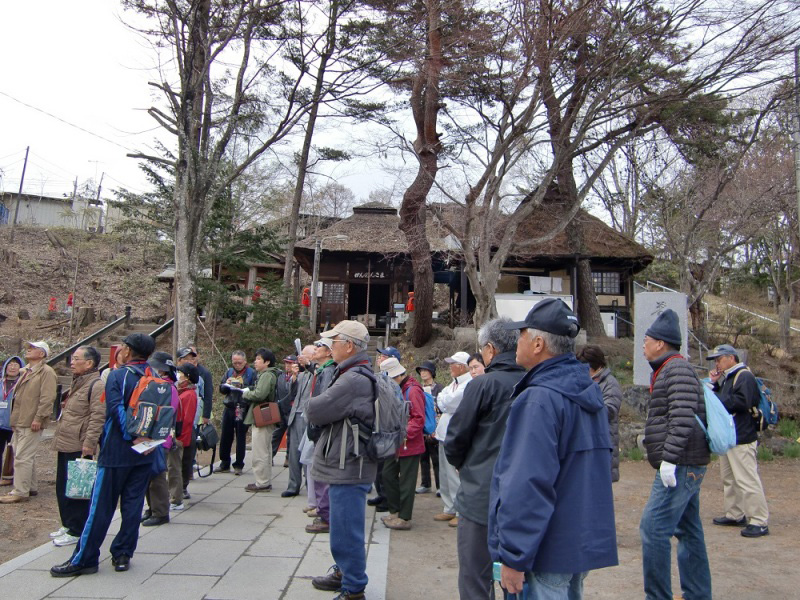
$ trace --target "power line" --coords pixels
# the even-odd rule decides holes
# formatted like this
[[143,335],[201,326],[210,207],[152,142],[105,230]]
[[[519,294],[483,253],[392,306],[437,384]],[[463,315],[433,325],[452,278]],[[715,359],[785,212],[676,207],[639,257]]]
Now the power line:
[[0,94],[20,104],[57,120],[69,126],[79,130],[92,136],[119,147],[129,152],[132,152],[132,150],[120,144],[101,135],[95,133],[44,110],[23,101],[1,90],[0,89]]

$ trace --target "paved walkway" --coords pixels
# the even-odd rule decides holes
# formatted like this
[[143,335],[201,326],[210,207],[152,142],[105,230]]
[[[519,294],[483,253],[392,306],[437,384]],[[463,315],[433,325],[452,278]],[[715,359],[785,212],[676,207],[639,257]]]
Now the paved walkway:
[[[128,572],[116,573],[110,563],[109,545],[119,526],[118,515],[112,524],[101,553],[99,573],[70,579],[50,577],[49,568],[68,559],[75,547],[58,548],[48,543],[0,566],[0,598],[27,600],[66,598],[206,600],[330,600],[332,593],[314,590],[310,577],[324,574],[333,563],[329,550],[329,534],[307,534],[303,527],[312,521],[301,510],[306,504],[305,490],[295,498],[281,498],[279,493],[287,488],[288,469],[273,467],[273,492],[252,494],[242,488],[254,480],[247,466],[243,475],[215,474],[208,478],[194,479],[188,488],[192,496],[182,512],[172,512],[170,524],[150,528],[141,527],[138,547]],[[368,600],[385,600],[390,530],[376,526],[375,510],[368,506],[365,526],[368,554]],[[283,453],[279,453],[274,462],[283,465]]]

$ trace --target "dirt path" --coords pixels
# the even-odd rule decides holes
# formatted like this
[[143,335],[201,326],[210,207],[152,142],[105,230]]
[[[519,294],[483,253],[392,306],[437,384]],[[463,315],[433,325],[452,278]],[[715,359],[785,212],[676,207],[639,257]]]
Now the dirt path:
[[[771,512],[769,536],[753,540],[740,537],[738,529],[713,526],[710,519],[722,513],[722,490],[718,461],[711,464],[701,492],[701,510],[712,573],[714,598],[729,600],[761,598],[787,599],[800,597],[800,575],[796,568],[798,541],[800,537],[800,506],[797,496],[800,485],[800,461],[785,459],[761,465],[761,472]],[[428,600],[451,600],[457,596],[456,530],[432,521],[432,516],[441,510],[441,502],[431,494],[417,497],[414,513],[414,529],[408,532],[392,532],[386,600],[421,598]],[[614,487],[620,566],[591,573],[586,581],[585,598],[606,600],[642,598],[641,550],[638,525],[654,476],[654,470],[645,462],[622,462],[621,479]],[[680,589],[673,552],[673,591],[678,598]]]

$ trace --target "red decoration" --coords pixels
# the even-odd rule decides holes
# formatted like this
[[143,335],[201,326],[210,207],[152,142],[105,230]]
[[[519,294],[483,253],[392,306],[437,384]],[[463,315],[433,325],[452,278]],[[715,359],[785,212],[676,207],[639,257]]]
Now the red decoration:
[[409,292],[408,295],[408,300],[405,307],[406,312],[413,312],[415,309],[415,303],[414,292]]
[[311,302],[310,301],[310,288],[306,287],[303,290],[302,294],[301,305],[306,307],[310,307]]
[[252,297],[252,302],[256,302],[261,298],[260,285],[256,285],[253,292]]
[[69,293],[66,305],[68,306],[66,307],[72,307],[73,305],[73,294],[71,293]]
[[51,297],[49,301],[48,311],[49,310],[51,312],[55,312],[57,309],[57,301],[56,297]]

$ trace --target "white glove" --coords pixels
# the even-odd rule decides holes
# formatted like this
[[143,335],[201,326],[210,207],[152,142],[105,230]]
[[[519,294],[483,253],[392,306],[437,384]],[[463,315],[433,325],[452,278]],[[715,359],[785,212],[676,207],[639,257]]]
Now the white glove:
[[[245,388],[241,388],[241,390],[240,390],[242,393],[243,394],[250,392],[250,388],[246,387]],[[673,470],[674,472],[674,468],[673,466]]]
[[659,471],[662,483],[666,487],[676,487],[677,483],[676,477],[675,475],[676,465],[673,464],[666,461],[662,461]]

